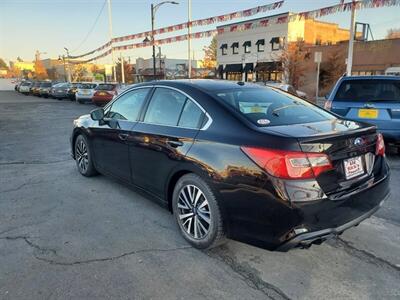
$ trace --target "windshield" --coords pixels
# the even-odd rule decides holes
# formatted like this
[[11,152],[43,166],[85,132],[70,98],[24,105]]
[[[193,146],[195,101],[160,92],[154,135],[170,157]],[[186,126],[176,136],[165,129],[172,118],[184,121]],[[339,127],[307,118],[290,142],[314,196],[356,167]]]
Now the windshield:
[[372,101],[400,101],[400,80],[366,80],[348,80],[343,82],[339,88],[337,93],[334,100],[361,101],[365,102]]
[[81,89],[92,89],[96,87],[98,85],[94,84],[81,84],[77,87]]
[[98,85],[95,89],[96,90],[101,90],[110,91],[114,89],[115,87],[115,85],[113,84],[102,84]]
[[47,83],[43,83],[42,82],[41,87],[51,87],[52,83],[51,85],[51,82],[45,82]]
[[265,126],[288,125],[315,122],[336,119],[333,115],[301,99],[279,91],[274,89],[266,88],[257,88],[247,89],[234,89],[216,92],[217,98],[228,104],[254,124],[258,126]]

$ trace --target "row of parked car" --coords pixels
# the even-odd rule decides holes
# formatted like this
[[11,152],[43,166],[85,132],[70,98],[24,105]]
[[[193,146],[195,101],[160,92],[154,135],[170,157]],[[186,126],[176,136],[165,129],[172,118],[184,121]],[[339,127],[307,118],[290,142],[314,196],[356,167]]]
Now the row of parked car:
[[23,94],[47,98],[52,98],[60,100],[64,99],[68,99],[82,104],[87,102],[91,102],[98,106],[102,106],[109,102],[123,90],[128,86],[116,83],[104,83],[82,82],[69,82],[47,81],[22,81],[15,86],[15,90]]

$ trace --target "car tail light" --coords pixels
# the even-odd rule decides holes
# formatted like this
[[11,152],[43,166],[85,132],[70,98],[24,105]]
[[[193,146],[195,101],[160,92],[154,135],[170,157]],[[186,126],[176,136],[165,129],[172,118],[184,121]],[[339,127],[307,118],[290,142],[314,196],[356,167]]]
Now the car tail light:
[[325,109],[327,110],[331,110],[332,108],[332,101],[328,100],[326,100],[324,106]]
[[311,153],[266,149],[247,147],[241,147],[242,151],[248,155],[256,164],[273,176],[285,179],[305,179],[316,178],[322,173],[332,169],[333,167],[327,155],[320,153]]
[[379,156],[384,156],[385,154],[385,145],[383,135],[380,133],[378,133],[377,136],[376,148],[376,152],[375,154]]

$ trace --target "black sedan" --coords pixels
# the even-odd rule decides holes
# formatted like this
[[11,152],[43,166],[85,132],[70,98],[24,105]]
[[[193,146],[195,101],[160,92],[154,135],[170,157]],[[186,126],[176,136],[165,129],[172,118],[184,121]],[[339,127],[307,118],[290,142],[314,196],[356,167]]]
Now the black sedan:
[[338,235],[372,215],[382,204],[389,193],[389,169],[386,161],[384,141],[373,126],[340,118],[299,98],[274,88],[268,88],[240,82],[195,80],[191,81],[163,81],[139,84],[127,90],[107,105],[75,120],[71,140],[72,152],[80,174],[90,177],[98,172],[112,176],[146,193],[158,201],[172,212],[185,239],[196,248],[208,248],[221,244],[227,237],[268,249],[285,251],[293,247],[307,247],[313,244],[319,244],[328,238]]

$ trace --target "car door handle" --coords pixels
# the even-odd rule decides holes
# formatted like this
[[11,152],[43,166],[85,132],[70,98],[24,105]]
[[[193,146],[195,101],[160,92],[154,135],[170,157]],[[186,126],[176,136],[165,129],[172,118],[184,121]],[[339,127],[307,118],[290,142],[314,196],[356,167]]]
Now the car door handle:
[[167,140],[167,143],[172,147],[176,148],[182,146],[183,146],[183,142],[179,141],[169,140]]
[[125,133],[121,133],[119,134],[118,135],[119,139],[123,141],[126,141],[128,139],[129,135],[130,134]]

